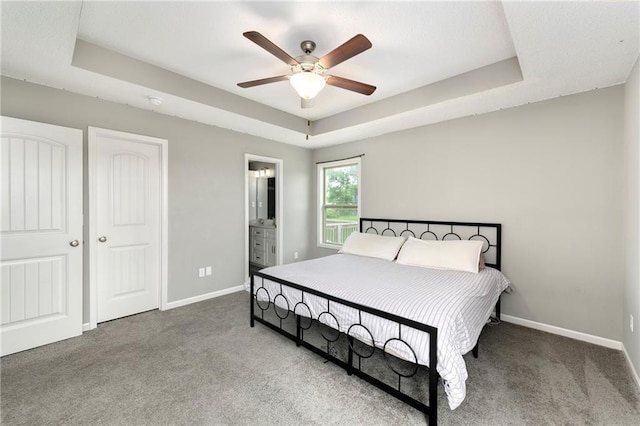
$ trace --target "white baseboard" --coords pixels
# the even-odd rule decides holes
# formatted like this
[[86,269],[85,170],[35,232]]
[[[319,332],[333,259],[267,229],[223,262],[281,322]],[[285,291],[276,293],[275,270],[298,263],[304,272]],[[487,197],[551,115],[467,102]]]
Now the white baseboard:
[[632,372],[632,375],[638,388],[639,391],[640,389],[640,377],[633,364],[624,344],[622,346],[622,350],[624,354],[630,368]]
[[244,285],[241,285],[233,287],[201,295],[172,302],[168,302],[163,310],[167,310],[183,306],[202,301],[241,291],[245,289]]
[[[167,303],[165,309],[160,310],[167,310],[194,303],[229,294],[240,291],[245,290],[245,286],[243,285],[233,287],[189,298]],[[90,323],[83,323],[82,328],[83,332],[89,331],[97,327],[92,328]]]
[[567,337],[617,350],[622,350],[623,346],[621,342],[592,335],[559,327],[537,322],[516,317],[509,315],[501,314],[501,320],[503,321],[546,332]]

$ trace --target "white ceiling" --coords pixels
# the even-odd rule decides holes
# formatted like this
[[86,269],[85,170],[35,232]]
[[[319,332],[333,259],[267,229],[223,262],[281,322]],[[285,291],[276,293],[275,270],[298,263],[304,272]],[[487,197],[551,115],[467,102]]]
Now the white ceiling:
[[[636,1],[566,2],[513,1],[441,2],[145,2],[1,2],[2,70],[3,75],[247,133],[310,148],[345,142],[460,117],[493,111],[560,96],[624,83],[639,53],[640,2]],[[288,66],[241,35],[250,30],[258,31],[292,56],[301,54],[299,43],[307,38],[317,42],[315,55],[321,57],[358,33],[368,36],[374,47],[332,68],[330,74],[373,84],[379,89],[369,97],[328,86],[317,97],[313,108],[301,110],[299,99],[287,81],[246,89],[239,88],[235,83],[289,73]],[[165,101],[160,107],[149,104],[147,96],[161,96]]]

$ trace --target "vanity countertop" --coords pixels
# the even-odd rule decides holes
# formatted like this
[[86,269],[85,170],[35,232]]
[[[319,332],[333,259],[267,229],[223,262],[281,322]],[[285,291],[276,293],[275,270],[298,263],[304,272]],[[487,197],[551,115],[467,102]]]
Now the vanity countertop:
[[255,227],[272,229],[276,228],[272,221],[264,221],[266,222],[261,224],[261,223],[253,221],[252,220],[249,224],[250,227]]

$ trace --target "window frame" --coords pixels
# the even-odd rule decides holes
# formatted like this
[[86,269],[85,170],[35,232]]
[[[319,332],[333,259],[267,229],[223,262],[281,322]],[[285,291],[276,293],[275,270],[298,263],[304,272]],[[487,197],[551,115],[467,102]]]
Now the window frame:
[[[343,207],[343,205],[325,205],[325,170],[328,169],[352,165],[357,165],[357,176],[358,180],[357,191],[357,221],[359,227],[359,220],[361,217],[362,191],[362,163],[360,157],[320,163],[317,164],[317,207],[317,246],[322,248],[339,249],[343,246],[339,243],[329,243],[324,241],[325,219],[325,209],[330,208]],[[344,207],[352,208],[354,205],[344,205]]]

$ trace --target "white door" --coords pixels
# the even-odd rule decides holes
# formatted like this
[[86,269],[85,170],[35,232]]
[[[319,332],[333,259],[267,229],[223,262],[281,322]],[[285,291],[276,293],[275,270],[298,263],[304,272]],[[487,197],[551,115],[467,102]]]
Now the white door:
[[1,355],[6,355],[82,334],[82,220],[82,130],[74,129],[6,117],[1,117],[1,257],[0,261],[1,277]]
[[95,279],[97,287],[97,323],[158,308],[162,273],[161,258],[162,147],[154,138],[101,129],[89,128],[89,150],[96,168],[90,170],[91,179],[95,179],[90,198],[95,199],[95,207],[91,210],[95,217],[95,228],[90,234],[96,239],[90,242],[95,250]]

